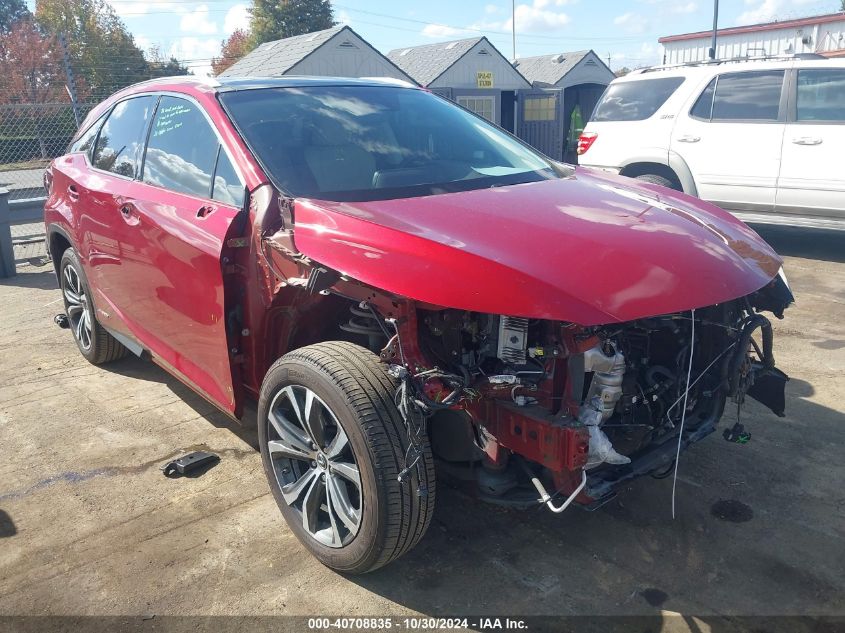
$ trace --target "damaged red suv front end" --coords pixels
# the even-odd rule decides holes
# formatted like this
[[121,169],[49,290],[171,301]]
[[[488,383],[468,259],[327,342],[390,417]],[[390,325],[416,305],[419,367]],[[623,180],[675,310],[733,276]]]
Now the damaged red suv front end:
[[[50,197],[45,208],[50,248],[79,350],[93,363],[109,362],[129,351],[149,357],[236,418],[248,396],[258,399],[258,437],[269,486],[291,530],[318,559],[339,571],[366,572],[388,563],[418,543],[432,518],[437,470],[489,500],[516,506],[544,504],[557,513],[574,504],[596,507],[611,498],[622,483],[640,475],[669,473],[684,448],[713,432],[727,403],[754,397],[783,416],[785,375],[775,368],[771,323],[793,300],[778,257],[750,228],[711,204],[657,186],[551,161],[496,127],[432,93],[389,82],[317,78],[210,82],[164,79],[127,89],[93,110],[67,154],[52,164]],[[743,438],[735,425],[725,437]]]

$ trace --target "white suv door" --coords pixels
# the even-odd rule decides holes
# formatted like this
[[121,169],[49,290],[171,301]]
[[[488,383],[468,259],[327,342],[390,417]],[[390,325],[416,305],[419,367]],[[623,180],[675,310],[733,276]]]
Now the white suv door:
[[797,68],[795,81],[797,88],[794,101],[790,102],[790,115],[785,134],[776,205],[778,212],[808,215],[821,215],[834,218],[845,218],[845,68]]
[[785,69],[723,72],[712,79],[688,110],[680,113],[672,132],[671,151],[679,155],[687,163],[697,187],[698,196],[729,210],[770,212],[774,210],[777,180],[780,171],[781,149],[785,127],[786,94],[783,89]]

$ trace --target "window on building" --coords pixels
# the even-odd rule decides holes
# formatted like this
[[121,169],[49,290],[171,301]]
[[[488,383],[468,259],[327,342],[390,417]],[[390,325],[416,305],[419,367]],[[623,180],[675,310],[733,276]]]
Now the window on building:
[[784,73],[781,69],[774,71],[754,71],[721,75],[708,85],[691,110],[692,115],[706,120],[735,121],[777,121],[778,117]]
[[494,97],[471,97],[459,96],[457,99],[458,104],[481,116],[491,122],[496,123],[494,116]]
[[529,97],[525,98],[524,107],[524,121],[551,121],[556,119],[556,97],[553,95],[541,97]]
[[93,163],[96,168],[131,178],[135,177],[141,154],[147,124],[157,97],[153,96],[145,96],[125,100],[116,105],[109,115],[99,134],[94,154]]
[[799,69],[798,74],[797,106],[796,121],[845,121],[845,69]]

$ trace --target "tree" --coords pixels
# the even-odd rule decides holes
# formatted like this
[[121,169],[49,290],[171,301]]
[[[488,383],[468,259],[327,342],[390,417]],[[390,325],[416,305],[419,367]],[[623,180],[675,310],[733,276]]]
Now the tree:
[[148,67],[148,74],[150,78],[174,76],[188,75],[189,71],[188,67],[184,65],[173,56],[167,57],[163,54],[158,46],[153,46],[144,54]]
[[71,63],[77,77],[84,79],[94,99],[100,99],[127,85],[149,78],[149,65],[128,30],[109,4],[104,0],[36,0],[35,16],[39,23],[50,33],[63,33],[67,41]]
[[250,38],[248,33],[242,29],[236,29],[227,39],[222,41],[221,56],[212,60],[212,68],[215,75],[218,75],[245,55],[251,50],[250,45]]
[[[61,132],[72,133],[74,126],[67,130],[60,118],[66,108],[56,109],[55,103],[68,101],[64,86],[64,76],[61,70],[61,53],[55,38],[44,34],[32,18],[23,18],[16,21],[8,32],[0,36],[0,66],[5,70],[0,76],[0,103],[19,105],[19,107],[4,109],[3,128],[16,131],[13,140],[17,145],[13,159],[24,160],[37,157],[31,153],[36,150],[42,159],[51,155],[51,149],[47,146],[46,132],[48,128],[52,135],[61,137]],[[37,140],[37,150],[27,149]]]
[[626,66],[624,66],[616,71],[615,70],[615,75],[618,77],[622,77],[630,73],[631,69]]
[[845,12],[845,0],[842,0],[841,3],[841,11],[844,12]]
[[31,15],[24,0],[3,0],[0,4],[0,34],[9,32],[14,24],[14,23],[23,18]]
[[336,25],[330,0],[254,0],[251,11],[250,46],[254,47],[266,42],[326,29]]

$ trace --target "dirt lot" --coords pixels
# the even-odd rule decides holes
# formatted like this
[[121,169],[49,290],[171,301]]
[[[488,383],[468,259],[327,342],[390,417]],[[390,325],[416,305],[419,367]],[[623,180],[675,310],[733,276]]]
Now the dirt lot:
[[[786,269],[798,302],[775,327],[777,363],[789,374],[787,417],[781,420],[754,403],[745,408],[743,421],[754,436],[748,445],[729,444],[715,434],[686,453],[681,463],[676,521],[670,515],[671,480],[641,480],[594,514],[575,509],[558,516],[544,511],[517,512],[489,506],[441,486],[433,528],[414,551],[388,568],[363,577],[347,578],[327,570],[306,554],[284,524],[263,481],[251,410],[239,428],[153,364],[130,358],[100,370],[80,357],[68,332],[59,330],[51,319],[62,308],[51,267],[24,267],[16,278],[0,281],[0,490],[0,614],[124,615],[259,614],[512,614],[555,614],[844,615],[845,603],[845,236],[768,230],[763,233],[786,258]],[[222,462],[199,478],[164,478],[158,467],[180,451],[202,446],[221,454]]]

